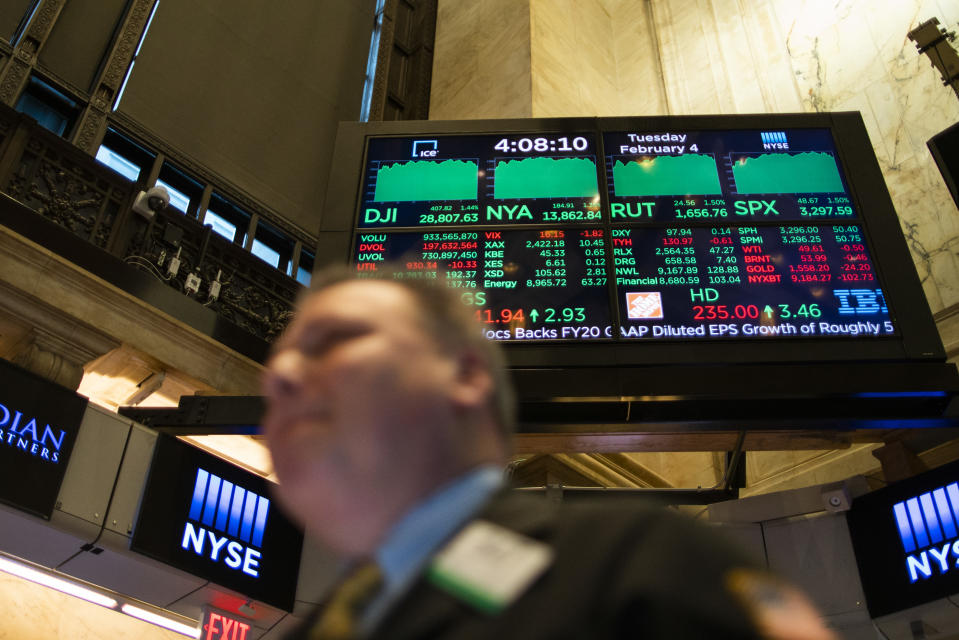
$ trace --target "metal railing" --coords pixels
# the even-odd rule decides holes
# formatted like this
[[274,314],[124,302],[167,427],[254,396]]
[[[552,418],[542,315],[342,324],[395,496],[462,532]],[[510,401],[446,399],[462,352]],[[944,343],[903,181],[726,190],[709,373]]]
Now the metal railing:
[[293,303],[302,285],[237,245],[212,232],[211,228],[168,207],[149,219],[131,210],[138,191],[135,185],[74,146],[38,125],[33,119],[0,104],[0,190],[47,220],[67,230],[76,238],[106,252],[213,311],[218,316],[261,340],[271,342],[288,323]]

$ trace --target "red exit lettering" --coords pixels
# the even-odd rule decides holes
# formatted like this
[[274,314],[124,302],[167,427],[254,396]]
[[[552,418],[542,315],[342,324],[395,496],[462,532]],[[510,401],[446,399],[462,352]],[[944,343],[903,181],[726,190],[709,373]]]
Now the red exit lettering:
[[249,624],[225,616],[212,611],[208,612],[208,619],[203,628],[206,631],[205,640],[245,640],[247,632],[250,628]]

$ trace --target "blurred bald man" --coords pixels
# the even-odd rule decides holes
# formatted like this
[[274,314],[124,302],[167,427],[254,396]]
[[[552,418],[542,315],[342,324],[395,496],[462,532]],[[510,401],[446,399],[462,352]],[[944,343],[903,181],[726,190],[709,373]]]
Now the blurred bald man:
[[357,569],[291,638],[487,639],[606,638],[769,638],[823,640],[833,638],[805,598],[716,537],[717,533],[669,513],[599,505],[559,505],[502,488],[502,472],[508,460],[514,419],[513,396],[497,345],[486,340],[469,312],[448,288],[389,275],[361,279],[340,271],[318,275],[288,329],[276,344],[263,381],[269,407],[263,425],[280,483],[278,496],[290,513],[325,544],[352,560]]

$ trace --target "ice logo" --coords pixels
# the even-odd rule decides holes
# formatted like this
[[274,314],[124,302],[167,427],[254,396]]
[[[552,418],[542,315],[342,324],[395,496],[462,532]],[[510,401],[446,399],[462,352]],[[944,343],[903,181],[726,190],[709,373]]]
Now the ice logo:
[[417,140],[413,141],[412,152],[412,158],[436,157],[438,153],[438,140]]

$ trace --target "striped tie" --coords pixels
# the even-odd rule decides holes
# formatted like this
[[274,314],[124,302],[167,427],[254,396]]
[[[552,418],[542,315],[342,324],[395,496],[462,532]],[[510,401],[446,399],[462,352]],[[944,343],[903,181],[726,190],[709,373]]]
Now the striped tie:
[[358,623],[364,609],[372,600],[382,585],[382,574],[375,562],[370,561],[359,565],[336,589],[315,625],[310,629],[309,640],[352,640],[359,637]]

